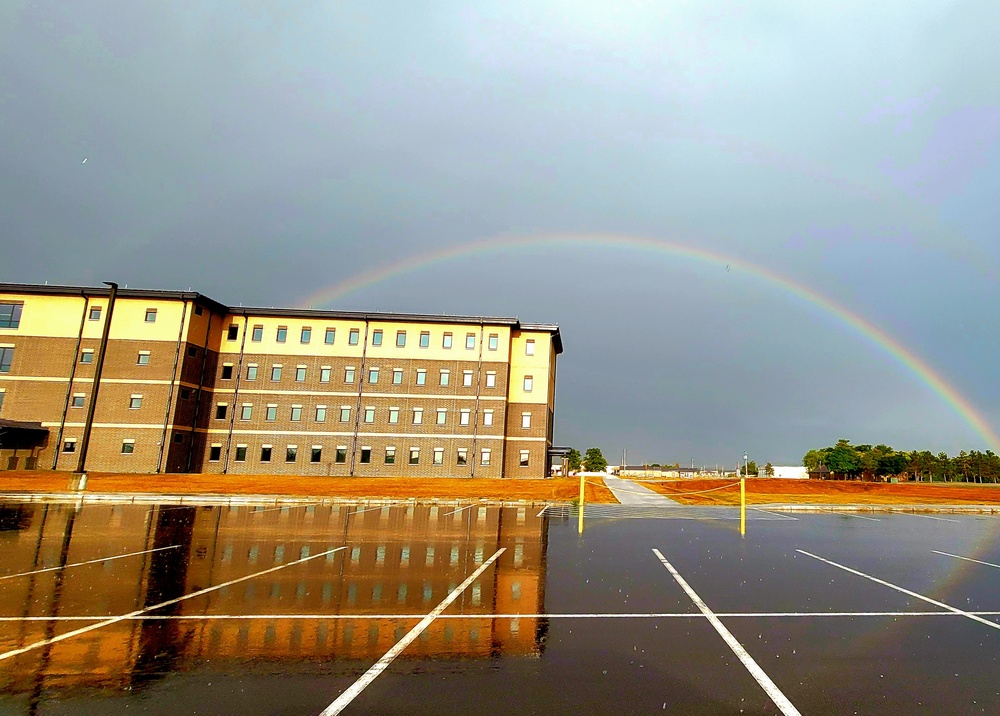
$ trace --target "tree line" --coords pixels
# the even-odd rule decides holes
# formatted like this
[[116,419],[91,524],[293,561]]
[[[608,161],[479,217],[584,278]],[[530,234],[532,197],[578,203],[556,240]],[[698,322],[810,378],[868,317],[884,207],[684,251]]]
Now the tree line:
[[869,474],[879,477],[897,477],[922,481],[1000,482],[1000,457],[991,451],[962,451],[956,456],[950,457],[944,452],[934,454],[926,450],[899,451],[887,445],[851,445],[849,440],[841,439],[833,446],[809,450],[803,458],[803,464],[811,473],[822,465],[832,472],[854,478]]

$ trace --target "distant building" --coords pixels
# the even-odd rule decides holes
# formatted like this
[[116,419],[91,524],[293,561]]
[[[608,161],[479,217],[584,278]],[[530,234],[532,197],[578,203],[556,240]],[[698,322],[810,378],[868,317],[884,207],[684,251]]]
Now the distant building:
[[810,476],[806,468],[802,466],[772,466],[774,471],[772,477],[776,478],[793,479],[808,479]]
[[[361,476],[545,477],[550,470],[557,356],[563,351],[558,325],[530,324],[511,318],[230,307],[194,292],[123,289],[117,295],[87,463],[89,470],[146,473],[170,472]],[[102,333],[109,309],[109,288],[0,284],[0,469],[76,469]]]

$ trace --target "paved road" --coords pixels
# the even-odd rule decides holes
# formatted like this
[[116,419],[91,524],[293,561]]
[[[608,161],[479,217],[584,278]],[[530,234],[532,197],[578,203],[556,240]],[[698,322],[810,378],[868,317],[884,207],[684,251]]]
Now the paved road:
[[677,501],[672,500],[630,480],[625,480],[608,475],[604,477],[604,482],[621,504],[633,506],[656,507],[670,507],[680,505]]

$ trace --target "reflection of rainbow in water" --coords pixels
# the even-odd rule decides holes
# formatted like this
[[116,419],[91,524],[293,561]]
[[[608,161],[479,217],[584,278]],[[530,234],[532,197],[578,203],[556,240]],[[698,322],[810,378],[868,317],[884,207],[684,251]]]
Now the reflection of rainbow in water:
[[1000,439],[972,403],[926,362],[883,330],[866,319],[807,286],[765,267],[716,252],[659,239],[618,235],[570,234],[491,239],[471,242],[412,256],[373,269],[309,295],[300,303],[305,307],[323,306],[352,292],[393,277],[461,257],[500,252],[552,247],[611,249],[626,248],[694,260],[744,272],[792,294],[860,334],[905,368],[953,409],[985,442],[987,447],[1000,452]]

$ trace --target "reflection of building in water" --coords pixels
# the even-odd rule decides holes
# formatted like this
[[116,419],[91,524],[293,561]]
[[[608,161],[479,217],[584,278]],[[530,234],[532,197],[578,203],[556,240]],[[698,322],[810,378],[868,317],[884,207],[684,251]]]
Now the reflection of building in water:
[[[203,660],[295,660],[377,659],[502,546],[507,550],[445,612],[469,614],[471,619],[438,619],[400,657],[539,655],[545,623],[536,616],[543,611],[547,519],[526,508],[501,508],[409,505],[368,508],[344,505],[269,507],[150,507],[88,505],[77,511],[66,505],[25,507],[14,519],[0,514],[0,548],[5,556],[2,574],[17,574],[129,553],[144,553],[108,561],[0,580],[0,608],[5,616],[118,616],[216,585],[222,588],[151,612],[181,619],[125,620],[15,657],[0,674],[0,689],[7,693],[40,693],[43,687],[116,686],[195,665]],[[84,625],[88,622],[0,621],[0,651],[8,651]],[[235,580],[346,545],[346,549],[239,582]],[[519,618],[492,618],[497,614],[526,614]],[[241,615],[258,615],[252,619],[215,618]]]

